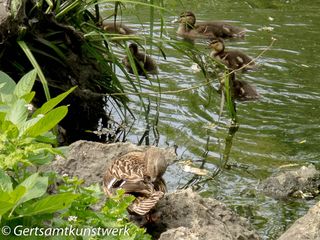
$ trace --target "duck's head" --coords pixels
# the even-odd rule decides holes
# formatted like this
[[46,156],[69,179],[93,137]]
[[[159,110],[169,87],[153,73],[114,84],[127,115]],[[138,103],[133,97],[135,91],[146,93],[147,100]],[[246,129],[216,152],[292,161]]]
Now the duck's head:
[[175,152],[176,148],[163,149],[155,147],[150,147],[146,152],[144,157],[146,162],[147,171],[150,177],[152,182],[156,179],[160,177],[164,174],[166,170],[168,165],[172,163],[176,158],[176,154]]
[[132,55],[136,55],[138,52],[138,45],[136,43],[132,43],[129,45],[129,49],[132,54]]
[[196,22],[196,18],[194,14],[192,12],[189,11],[181,13],[179,17],[179,21],[178,22],[182,24],[186,24],[184,25],[192,27],[194,26]]
[[209,48],[216,53],[219,53],[224,51],[225,47],[223,39],[219,38],[212,40],[209,44]]

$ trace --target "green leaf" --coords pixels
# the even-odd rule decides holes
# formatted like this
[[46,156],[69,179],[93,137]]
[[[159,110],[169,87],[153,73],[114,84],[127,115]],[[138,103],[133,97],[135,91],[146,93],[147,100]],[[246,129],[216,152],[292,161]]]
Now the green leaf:
[[5,192],[11,192],[13,191],[11,179],[6,173],[5,171],[0,168],[0,191]]
[[29,216],[43,214],[53,213],[55,212],[69,207],[76,198],[80,196],[80,194],[66,193],[60,193],[62,194],[51,195],[29,205],[17,210],[17,213],[24,216]]
[[43,104],[42,107],[35,111],[35,114],[34,112],[33,116],[37,116],[39,114],[45,114],[52,110],[55,106],[56,106],[70,94],[76,87],[76,86],[70,89],[66,92],[63,93]]
[[[1,199],[0,202],[0,217],[2,216],[11,209],[13,209],[11,208],[15,205],[13,203],[5,201],[4,201],[2,197]],[[3,195],[3,193],[0,194],[1,198]],[[9,194],[8,193],[4,193],[4,194],[8,194],[9,197]]]
[[66,115],[68,110],[67,106],[61,106],[51,111],[42,118],[35,124],[29,128],[25,131],[24,135],[27,135],[31,137],[36,137],[50,130],[60,122]]
[[30,93],[34,84],[37,75],[37,71],[34,69],[33,69],[22,77],[20,81],[19,81],[15,87],[14,92],[15,95],[19,97],[21,97],[25,95]]
[[11,101],[13,92],[15,88],[16,84],[12,78],[5,73],[1,71],[0,72],[0,101],[5,102],[9,102]]
[[1,131],[6,133],[6,137],[9,139],[13,139],[18,137],[19,133],[19,130],[15,124],[14,124],[10,121],[4,121],[1,126]]
[[23,197],[19,200],[19,204],[30,200],[36,198],[38,198],[45,194],[48,186],[48,177],[41,177],[40,178],[39,173],[36,173],[30,176],[22,182],[19,186],[22,186],[26,188],[26,192]]
[[23,125],[26,120],[28,116],[28,112],[26,106],[26,102],[22,99],[17,99],[19,100],[15,101],[8,111],[5,119],[11,122],[19,128]]
[[21,97],[26,101],[26,103],[30,103],[33,99],[35,95],[35,92],[33,91],[29,93],[24,95],[24,96]]

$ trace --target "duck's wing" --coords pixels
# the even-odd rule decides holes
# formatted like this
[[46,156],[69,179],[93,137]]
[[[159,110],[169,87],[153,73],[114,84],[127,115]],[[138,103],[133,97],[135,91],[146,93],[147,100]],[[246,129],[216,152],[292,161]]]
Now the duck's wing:
[[118,188],[125,184],[125,182],[135,183],[144,182],[144,171],[143,158],[144,154],[139,152],[135,153],[127,154],[120,158],[115,160],[112,165],[108,168],[104,176],[103,183],[105,192],[109,195],[112,195],[113,189]]
[[245,29],[222,22],[201,22],[203,23],[198,23],[195,28],[199,33],[207,35],[209,37],[213,37],[217,38],[218,37],[225,38],[244,37],[245,33]]
[[147,197],[137,197],[135,200],[128,208],[129,211],[135,213],[139,215],[144,215],[148,213],[157,203],[164,195],[164,193],[160,191],[154,191],[151,196]]

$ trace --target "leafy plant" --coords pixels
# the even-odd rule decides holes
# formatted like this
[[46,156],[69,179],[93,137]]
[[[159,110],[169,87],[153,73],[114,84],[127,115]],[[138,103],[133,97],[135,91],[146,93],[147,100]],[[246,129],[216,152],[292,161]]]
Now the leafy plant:
[[[37,75],[35,69],[24,75],[17,84],[4,72],[0,72],[0,226],[10,226],[12,229],[22,224],[24,228],[37,226],[43,228],[56,227],[68,227],[72,225],[79,228],[97,228],[106,229],[98,239],[110,238],[111,228],[118,229],[127,229],[126,234],[111,235],[111,239],[150,239],[144,230],[128,221],[126,209],[133,200],[132,196],[125,196],[124,192],[120,192],[113,198],[106,201],[105,207],[100,210],[96,210],[91,207],[102,201],[104,195],[99,186],[95,185],[87,187],[82,186],[83,181],[76,178],[61,177],[54,173],[37,170],[40,166],[50,163],[54,156],[62,152],[53,146],[56,142],[56,137],[51,131],[67,113],[67,106],[56,106],[76,88],[69,90],[48,101],[32,113],[28,109],[35,93],[31,91]],[[49,188],[53,188],[54,195],[47,192]],[[67,236],[62,236],[61,239],[74,239]]]

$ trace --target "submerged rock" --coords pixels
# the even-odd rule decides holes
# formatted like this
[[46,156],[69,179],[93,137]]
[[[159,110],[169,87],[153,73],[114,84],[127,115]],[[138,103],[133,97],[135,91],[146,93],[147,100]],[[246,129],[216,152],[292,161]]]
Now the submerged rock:
[[309,209],[308,213],[304,216],[300,218],[283,234],[282,234],[278,240],[319,240],[320,238],[320,203],[319,201],[316,205]]
[[312,198],[319,194],[320,180],[320,171],[316,170],[315,166],[310,164],[308,167],[303,166],[299,169],[286,171],[279,173],[275,174],[263,181],[260,185],[260,187],[265,194],[274,198],[279,199],[285,199],[290,197],[303,198]]

